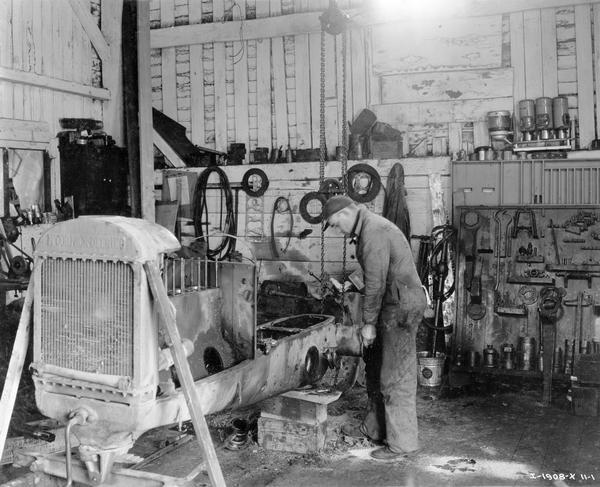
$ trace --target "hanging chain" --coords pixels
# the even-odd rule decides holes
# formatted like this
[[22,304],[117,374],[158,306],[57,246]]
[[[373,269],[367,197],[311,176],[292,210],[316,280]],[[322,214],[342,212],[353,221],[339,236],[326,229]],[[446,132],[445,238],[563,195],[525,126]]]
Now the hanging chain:
[[[325,125],[325,37],[326,33],[322,24],[321,32],[320,53],[320,142],[319,177],[320,188],[324,182],[325,172],[326,148]],[[321,296],[325,295],[326,286],[325,271],[325,241],[324,228],[326,221],[321,221],[321,240],[320,267],[321,289]]]
[[[347,133],[347,91],[346,87],[347,69],[347,28],[342,33],[342,134],[341,161],[342,183],[342,189],[344,194],[347,194],[347,168],[348,164],[347,157],[348,152]],[[342,303],[344,303],[345,297],[345,288],[344,286],[346,275],[347,245],[347,237],[344,235],[343,244],[342,277]]]

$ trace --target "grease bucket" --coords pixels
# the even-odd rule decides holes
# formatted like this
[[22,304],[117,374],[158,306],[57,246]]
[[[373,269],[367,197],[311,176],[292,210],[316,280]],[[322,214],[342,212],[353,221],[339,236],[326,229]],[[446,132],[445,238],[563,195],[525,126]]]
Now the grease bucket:
[[418,385],[432,387],[441,385],[445,358],[445,354],[439,352],[436,357],[431,357],[431,353],[426,351],[417,352],[418,360]]

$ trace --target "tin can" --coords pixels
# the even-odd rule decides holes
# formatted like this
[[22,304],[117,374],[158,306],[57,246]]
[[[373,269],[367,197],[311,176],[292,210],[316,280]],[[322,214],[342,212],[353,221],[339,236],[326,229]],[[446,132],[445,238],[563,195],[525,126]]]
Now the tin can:
[[502,367],[507,370],[511,370],[514,369],[515,355],[515,349],[513,344],[506,343],[502,345]]
[[474,368],[478,366],[479,364],[479,354],[478,352],[473,350],[469,350],[467,353],[467,357],[468,365],[470,368]]
[[497,357],[497,353],[493,346],[494,345],[487,345],[487,348],[483,351],[484,361],[484,366],[488,368],[491,368],[496,367]]
[[519,370],[534,370],[535,365],[535,339],[532,337],[525,336],[527,337],[520,337],[519,340],[518,350],[519,362]]

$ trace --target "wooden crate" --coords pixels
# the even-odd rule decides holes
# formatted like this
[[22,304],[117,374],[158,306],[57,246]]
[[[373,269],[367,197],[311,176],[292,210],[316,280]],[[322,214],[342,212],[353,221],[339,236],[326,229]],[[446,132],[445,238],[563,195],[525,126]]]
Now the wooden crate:
[[595,387],[572,385],[571,389],[573,409],[574,414],[578,416],[598,416],[600,389],[599,387]]
[[313,424],[292,420],[261,416],[258,421],[258,441],[259,445],[266,449],[279,451],[283,451],[303,454],[317,452],[324,448],[326,436],[326,422]]

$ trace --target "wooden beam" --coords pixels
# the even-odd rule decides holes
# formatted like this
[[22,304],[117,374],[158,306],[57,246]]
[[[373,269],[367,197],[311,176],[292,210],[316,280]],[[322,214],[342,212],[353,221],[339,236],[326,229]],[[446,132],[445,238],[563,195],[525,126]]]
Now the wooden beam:
[[[178,121],[177,104],[176,60],[176,54],[173,46],[168,48],[163,48],[161,53],[162,63],[162,94],[163,102],[162,109],[163,113],[174,120]],[[173,28],[174,22],[174,0],[164,0],[160,2],[161,26],[169,28]]]
[[575,6],[576,55],[577,61],[577,80],[578,100],[580,148],[586,148],[595,137],[594,106],[594,92],[592,44],[591,16],[590,7],[586,5]]
[[[70,5],[97,52],[100,58],[104,62],[110,61],[111,49],[99,28],[98,27],[94,18],[89,11],[89,3],[87,7],[82,0],[69,0]],[[103,16],[103,25],[105,20]]]
[[176,322],[175,308],[169,299],[157,266],[154,262],[147,262],[144,267],[150,288],[169,343],[168,343],[182,388],[188,409],[203,456],[206,463],[210,480],[213,487],[225,487],[225,482],[207,423],[202,411],[200,398],[198,394]]
[[[191,139],[194,144],[202,146],[206,146],[205,137],[205,120],[204,85],[203,56],[203,46],[199,44],[190,46],[190,78],[191,100]],[[202,19],[202,4],[200,0],[191,0],[189,3],[189,20],[191,24],[200,24]]]
[[138,73],[138,95],[140,167],[140,185],[142,218],[152,222],[155,222],[155,206],[153,172],[154,167],[153,140],[152,98],[150,56],[150,40],[149,3],[145,0],[137,0],[137,51]]
[[285,15],[274,17],[224,22],[219,22],[191,25],[183,25],[169,28],[153,29],[151,33],[151,48],[164,48],[185,45],[199,44],[207,42],[218,42],[239,41],[241,28],[245,40],[269,38],[295,34],[304,34],[321,31],[319,18],[321,12],[306,13]]
[[29,72],[0,67],[0,81],[8,81],[25,85],[36,86],[55,91],[66,93],[73,94],[100,100],[111,100],[111,94],[109,90],[104,88],[99,88],[78,83],[50,77]]
[[15,402],[23,368],[24,363],[28,348],[32,313],[33,296],[34,290],[33,281],[30,281],[27,291],[16,335],[0,401],[0,409],[2,412],[0,419],[0,457],[2,456]]
[[520,100],[525,99],[526,94],[525,79],[525,56],[523,13],[514,13],[510,15],[510,34],[511,56],[511,63],[513,70],[513,113],[515,117],[518,112],[518,104]]
[[153,133],[153,142],[156,147],[160,150],[165,157],[170,162],[172,167],[180,168],[183,167],[187,167],[187,165],[164,139],[154,128]]
[[558,94],[558,80],[557,49],[556,22],[555,9],[542,9],[541,14],[542,57],[543,81],[543,95],[549,97],[556,97]]
[[424,19],[431,20],[435,22],[453,17],[458,18],[468,18],[484,16],[507,14],[549,8],[567,7],[597,3],[597,0],[526,0],[505,0],[501,2],[492,2],[488,0],[467,0],[460,2],[438,1],[436,6],[430,3],[419,10],[412,2],[394,2],[393,8],[389,8],[391,2],[384,0],[372,0],[363,3],[364,7],[358,9],[350,10],[353,23],[361,25],[372,25],[393,22],[403,22],[408,23]]
[[102,0],[101,5],[102,31],[109,43],[110,55],[108,60],[103,62],[102,77],[103,85],[111,91],[112,97],[103,107],[103,114],[104,128],[113,138],[118,146],[125,146],[124,132],[123,95],[122,54],[122,26],[123,0]]
[[594,38],[594,57],[595,77],[596,107],[596,132],[597,136],[600,136],[600,103],[597,101],[600,100],[600,3],[593,6]]

